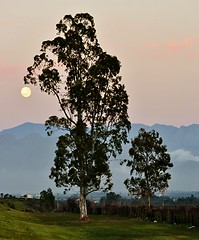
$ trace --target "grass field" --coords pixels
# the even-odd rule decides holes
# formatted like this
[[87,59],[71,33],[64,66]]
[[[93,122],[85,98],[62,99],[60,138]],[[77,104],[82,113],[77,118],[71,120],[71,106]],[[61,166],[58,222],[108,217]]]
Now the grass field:
[[129,240],[133,239],[160,240],[186,239],[199,240],[199,228],[188,229],[190,228],[183,226],[155,223],[133,219],[117,217],[118,216],[98,216],[94,215],[90,216],[91,220],[89,223],[79,223],[79,215],[68,213],[35,213],[25,212],[23,203],[19,201],[12,202],[0,201],[0,239],[29,239],[54,240],[58,239],[79,240]]

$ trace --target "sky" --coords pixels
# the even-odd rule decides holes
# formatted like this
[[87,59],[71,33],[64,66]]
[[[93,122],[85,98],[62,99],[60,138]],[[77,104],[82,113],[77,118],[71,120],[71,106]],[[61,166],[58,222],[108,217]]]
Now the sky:
[[38,87],[30,86],[33,94],[28,98],[21,97],[20,90],[24,85],[23,78],[27,73],[26,68],[33,64],[33,57],[39,53],[42,41],[53,39],[56,35],[55,25],[67,14],[75,15],[76,13],[87,12],[94,17],[98,40],[102,48],[110,54],[118,57],[122,66],[121,71],[122,81],[125,85],[129,98],[129,116],[132,123],[140,123],[151,125],[158,123],[177,126],[199,124],[199,96],[198,92],[199,86],[199,17],[198,13],[199,5],[199,0],[95,0],[20,0],[0,0],[0,29],[1,33],[0,42],[0,109],[1,113],[0,130],[14,127],[25,122],[44,123],[50,115],[60,115],[58,103],[55,98],[40,91]]

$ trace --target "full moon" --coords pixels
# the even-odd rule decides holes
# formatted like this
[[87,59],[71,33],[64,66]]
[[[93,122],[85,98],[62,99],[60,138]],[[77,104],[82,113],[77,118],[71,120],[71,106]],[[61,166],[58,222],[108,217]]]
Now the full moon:
[[23,87],[21,90],[21,95],[24,97],[29,97],[31,94],[31,89],[28,87]]

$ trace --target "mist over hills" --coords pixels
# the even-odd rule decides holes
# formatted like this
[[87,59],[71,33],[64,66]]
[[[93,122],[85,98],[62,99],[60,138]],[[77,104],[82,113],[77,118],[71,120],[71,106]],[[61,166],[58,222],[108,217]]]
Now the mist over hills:
[[[56,148],[56,144],[59,133],[54,134],[49,137],[45,131],[45,127],[43,124],[26,123],[9,129],[4,130],[0,132],[0,192],[7,193],[38,193],[43,190],[51,187],[54,192],[62,192],[63,189],[56,188],[53,181],[48,178],[50,170],[54,163],[54,153]],[[199,185],[198,187],[199,177],[199,124],[184,126],[178,128],[173,126],[163,125],[158,124],[151,126],[140,124],[133,124],[129,135],[129,139],[135,138],[140,128],[146,129],[147,131],[154,130],[158,131],[171,155],[174,166],[171,170],[172,178],[168,185],[170,185],[169,190],[192,191],[199,191]],[[112,160],[110,164],[113,174],[114,187],[113,190],[120,193],[126,192],[123,182],[129,175],[129,169],[124,166],[121,167],[119,163],[121,158],[122,159],[129,157],[128,152],[130,144],[124,146],[123,154],[119,156],[116,160]]]

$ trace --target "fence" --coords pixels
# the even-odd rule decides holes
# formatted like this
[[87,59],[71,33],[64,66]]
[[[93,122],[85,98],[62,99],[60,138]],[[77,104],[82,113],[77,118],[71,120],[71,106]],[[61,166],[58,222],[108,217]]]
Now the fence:
[[150,212],[144,207],[124,206],[108,206],[104,207],[92,206],[88,208],[88,213],[91,214],[113,215],[117,215],[126,217],[139,218],[145,220],[147,219],[153,221],[162,222],[166,222],[172,224],[184,224],[188,226],[195,226],[199,227],[199,207],[190,207],[186,206],[178,207],[171,206],[173,207],[158,207],[152,208]]

